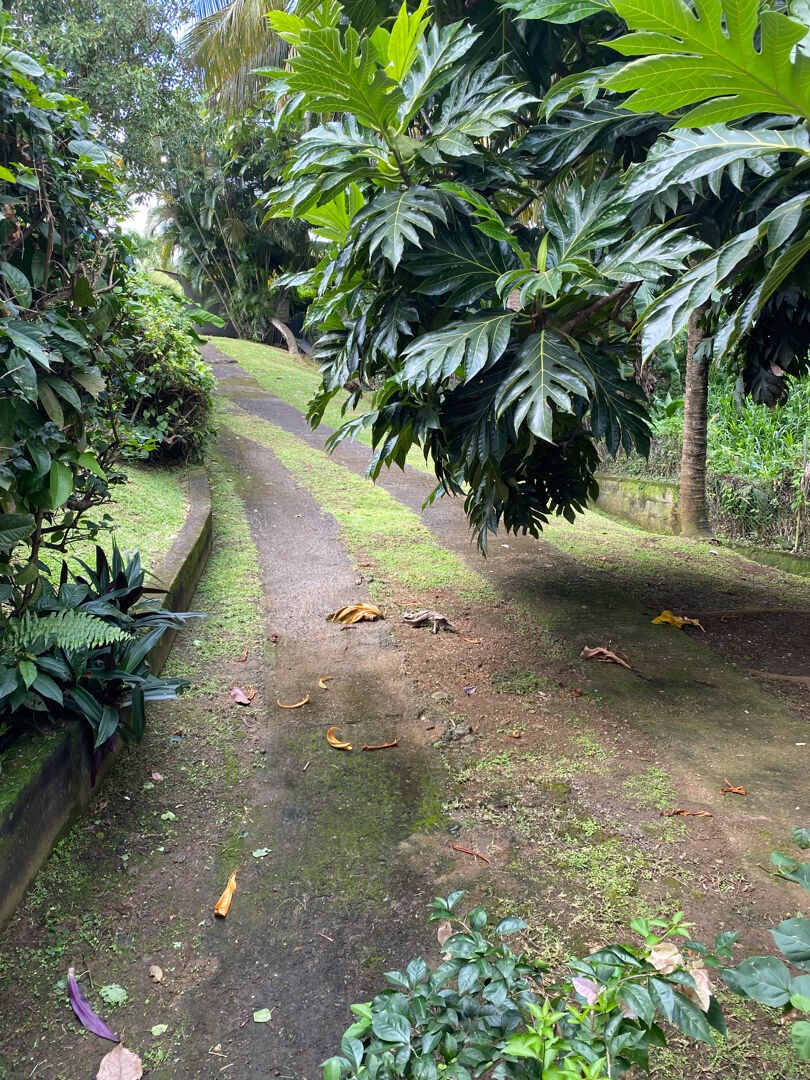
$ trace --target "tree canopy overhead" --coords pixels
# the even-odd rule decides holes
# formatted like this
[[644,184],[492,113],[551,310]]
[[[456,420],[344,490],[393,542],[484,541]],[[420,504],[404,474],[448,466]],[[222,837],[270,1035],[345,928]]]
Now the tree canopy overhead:
[[6,5],[23,30],[30,50],[45,53],[51,63],[67,72],[66,86],[87,104],[106,144],[121,154],[126,178],[134,191],[149,192],[161,185],[166,154],[185,130],[194,128],[197,116],[197,96],[191,72],[176,41],[178,32],[191,13],[190,6],[170,0],[13,0]]

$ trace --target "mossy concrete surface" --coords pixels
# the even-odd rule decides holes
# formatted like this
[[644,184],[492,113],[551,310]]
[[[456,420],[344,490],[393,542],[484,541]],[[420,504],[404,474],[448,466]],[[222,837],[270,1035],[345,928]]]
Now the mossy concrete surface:
[[679,498],[679,486],[674,482],[598,476],[599,492],[596,505],[599,509],[652,532],[662,532],[679,535],[681,531],[678,506]]
[[[72,721],[62,730],[44,738],[34,735],[22,737],[3,757],[0,766],[0,927],[6,924],[55,843],[78,813],[86,807],[116,755],[108,754],[93,784],[91,777],[92,746],[87,725]],[[166,591],[166,606],[176,611],[188,609],[207,559],[211,544],[211,505],[207,479],[203,470],[196,470],[189,478],[189,514],[174,543],[154,573],[156,580]],[[150,655],[152,670],[159,674],[165,664],[174,636],[167,633]]]

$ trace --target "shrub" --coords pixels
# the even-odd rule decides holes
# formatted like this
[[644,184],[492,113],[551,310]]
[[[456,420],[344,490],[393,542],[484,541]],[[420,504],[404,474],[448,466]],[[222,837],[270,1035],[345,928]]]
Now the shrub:
[[[144,702],[172,698],[187,684],[184,680],[159,678],[150,672],[148,654],[168,630],[180,627],[193,613],[173,613],[159,606],[159,590],[147,588],[138,553],[125,560],[115,546],[110,560],[98,546],[94,568],[82,563],[84,574],[71,575],[65,562],[56,588],[44,579],[38,598],[20,618],[0,613],[3,649],[0,659],[0,711],[9,717],[3,738],[7,741],[32,725],[55,724],[74,715],[84,718],[93,730],[96,750],[118,731],[126,738],[140,739],[145,726]],[[121,723],[126,709],[131,710],[127,723]]]
[[213,320],[211,315],[193,307],[183,297],[153,281],[145,273],[131,272],[126,275],[117,296],[118,313],[108,335],[105,359],[101,366],[108,383],[106,399],[109,406],[116,439],[121,442],[124,453],[157,461],[199,459],[213,433],[212,420],[214,377],[200,356],[195,326]]
[[358,1020],[344,1033],[339,1054],[323,1064],[325,1080],[390,1080],[396,1076],[418,1080],[465,1080],[484,1075],[500,1080],[579,1080],[621,1076],[633,1066],[648,1069],[650,1048],[667,1046],[662,1021],[672,1023],[690,1038],[712,1043],[712,1030],[725,1034],[723,1015],[711,991],[708,971],[728,955],[736,934],[720,935],[713,954],[690,938],[680,915],[669,921],[636,919],[631,925],[643,938],[641,946],[612,945],[570,962],[567,978],[548,980],[542,967],[509,949],[502,939],[526,927],[522,920],[507,918],[494,927],[497,945],[483,935],[489,916],[480,906],[461,919],[453,911],[463,892],[432,903],[430,920],[439,924],[444,960],[432,971],[421,957],[413,960],[405,970],[386,973],[390,985],[369,1003],[351,1006]]

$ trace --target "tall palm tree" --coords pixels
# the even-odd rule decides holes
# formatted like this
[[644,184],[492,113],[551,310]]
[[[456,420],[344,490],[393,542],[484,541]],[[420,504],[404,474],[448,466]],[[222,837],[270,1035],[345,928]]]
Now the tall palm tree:
[[233,117],[257,102],[266,82],[254,73],[257,68],[279,66],[287,53],[287,46],[274,34],[265,16],[268,11],[284,7],[284,0],[193,0],[192,6],[197,20],[183,37],[183,47],[189,59],[200,74],[205,88],[212,96],[215,103],[224,114]]

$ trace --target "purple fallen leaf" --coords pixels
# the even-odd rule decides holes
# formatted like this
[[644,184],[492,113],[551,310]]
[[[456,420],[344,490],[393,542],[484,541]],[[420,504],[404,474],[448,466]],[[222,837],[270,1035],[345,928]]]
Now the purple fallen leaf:
[[573,977],[572,984],[575,990],[590,1006],[596,1003],[600,989],[594,981],[583,977]]
[[233,687],[230,692],[230,696],[235,703],[244,706],[250,705],[250,699],[240,687]]
[[464,691],[467,695],[471,696],[475,694],[477,689],[475,685],[469,685],[463,687]]
[[73,967],[68,968],[68,993],[71,1006],[79,1021],[86,1029],[99,1036],[118,1043],[119,1039],[104,1022],[93,1010],[82,994],[75,979],[75,971]]

